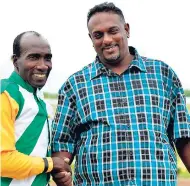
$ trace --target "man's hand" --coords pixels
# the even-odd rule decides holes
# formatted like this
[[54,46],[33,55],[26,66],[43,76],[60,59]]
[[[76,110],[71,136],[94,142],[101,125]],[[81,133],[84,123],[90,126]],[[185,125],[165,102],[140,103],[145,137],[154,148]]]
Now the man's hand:
[[57,185],[58,186],[72,186],[72,176],[70,172],[62,172],[53,174],[52,173],[53,179]]
[[52,157],[53,163],[53,168],[52,172],[68,172],[72,173],[69,163],[69,159],[67,158],[56,157]]
[[72,173],[71,169],[69,165],[69,159],[67,158],[56,157],[52,157],[53,163],[53,168],[52,173],[53,179],[57,185],[58,186],[72,186]]

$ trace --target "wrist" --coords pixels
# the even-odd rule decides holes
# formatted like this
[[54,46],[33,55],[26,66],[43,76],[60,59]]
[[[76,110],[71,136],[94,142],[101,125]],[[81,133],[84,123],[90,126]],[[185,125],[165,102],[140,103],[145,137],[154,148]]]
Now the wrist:
[[50,172],[53,168],[53,163],[52,158],[48,157],[44,158],[43,157],[44,164],[44,168],[43,173],[45,173]]
[[47,159],[49,166],[47,172],[51,172],[53,168],[53,161],[51,157],[47,157]]
[[43,158],[44,164],[44,168],[43,173],[46,173],[49,167],[49,164],[47,158]]

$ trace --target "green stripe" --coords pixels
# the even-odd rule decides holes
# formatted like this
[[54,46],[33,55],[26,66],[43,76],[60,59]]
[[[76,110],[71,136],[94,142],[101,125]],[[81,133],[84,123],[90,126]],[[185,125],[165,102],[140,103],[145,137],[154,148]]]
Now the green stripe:
[[29,84],[25,81],[24,80],[19,74],[14,71],[13,72],[9,78],[9,80],[12,82],[16,82],[14,83],[18,84],[25,89],[31,93],[34,93],[35,92],[35,88],[34,88]]
[[49,181],[50,177],[50,176],[49,172],[48,174],[40,174],[37,176],[36,177],[33,182],[31,186],[46,186]]
[[1,186],[9,186],[11,181],[13,180],[10,178],[1,177]]
[[4,79],[6,80],[2,80],[1,82],[1,86],[2,84],[3,86],[2,92],[6,90],[13,99],[17,102],[19,106],[19,110],[17,115],[16,117],[17,119],[20,114],[23,108],[24,103],[24,99],[20,91],[19,92],[19,87],[16,83],[10,82],[11,81]]
[[9,80],[5,79],[1,79],[3,80],[0,80],[0,86],[1,84],[0,89],[0,93],[4,92],[9,84],[11,83],[7,81]]

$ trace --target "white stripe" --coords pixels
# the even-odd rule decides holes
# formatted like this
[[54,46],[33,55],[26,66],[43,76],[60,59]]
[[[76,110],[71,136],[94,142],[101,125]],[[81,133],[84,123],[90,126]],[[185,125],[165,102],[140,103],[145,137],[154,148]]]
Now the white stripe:
[[[46,122],[41,133],[39,138],[33,150],[30,155],[33,156],[46,157],[48,142],[48,126],[47,122]],[[11,186],[27,186],[31,185],[34,180],[36,176],[32,176],[30,177],[25,179],[19,180],[13,179],[10,185]]]
[[46,100],[43,101],[46,103],[46,108],[48,115],[48,119],[49,129],[50,139],[49,143],[51,144],[52,134],[52,123],[54,116],[54,111],[50,103]]
[[19,89],[22,94],[24,99],[24,103],[23,108],[20,114],[20,115],[15,122],[15,137],[17,142],[19,138],[20,138],[25,131],[26,129],[31,123],[34,119],[38,112],[39,111],[38,106],[34,98],[34,97],[33,93],[31,93],[19,86]]
[[46,156],[48,144],[48,125],[46,121],[45,123],[43,129],[37,142],[33,150],[30,155],[33,156],[47,157]]
[[32,177],[20,180],[13,179],[11,183],[10,182],[10,186],[31,186],[33,181],[35,178],[35,176],[32,176]]

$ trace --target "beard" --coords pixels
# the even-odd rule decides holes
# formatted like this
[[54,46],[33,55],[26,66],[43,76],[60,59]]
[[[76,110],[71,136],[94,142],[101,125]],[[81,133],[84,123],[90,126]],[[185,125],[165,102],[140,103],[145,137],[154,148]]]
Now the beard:
[[112,55],[109,57],[105,57],[104,55],[104,60],[107,64],[114,65],[114,64],[117,65],[118,64],[120,60],[119,61],[120,57],[120,54],[116,54],[118,55]]

